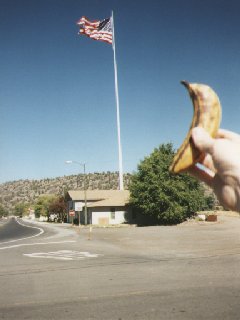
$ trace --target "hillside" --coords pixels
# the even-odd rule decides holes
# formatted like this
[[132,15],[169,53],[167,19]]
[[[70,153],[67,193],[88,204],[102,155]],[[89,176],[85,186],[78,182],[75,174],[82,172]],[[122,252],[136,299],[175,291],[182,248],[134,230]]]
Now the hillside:
[[[38,197],[43,194],[50,194],[63,195],[65,191],[78,189],[83,190],[84,188],[84,174],[78,175],[73,175],[54,178],[50,179],[34,180],[21,180],[3,183],[4,184],[0,184],[0,204],[10,213],[11,213],[16,204],[22,202],[31,204],[35,202]],[[118,189],[118,172],[105,172],[103,173],[90,173],[86,175],[86,185],[87,189],[91,190],[96,189]],[[131,179],[131,174],[124,174],[124,188],[127,190]]]

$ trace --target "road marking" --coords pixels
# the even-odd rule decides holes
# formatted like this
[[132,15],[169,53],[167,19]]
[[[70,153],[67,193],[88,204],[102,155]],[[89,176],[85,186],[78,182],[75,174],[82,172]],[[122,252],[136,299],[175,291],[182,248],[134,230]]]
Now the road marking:
[[60,251],[50,252],[41,252],[29,254],[22,254],[25,256],[33,258],[43,258],[47,259],[66,260],[66,261],[73,260],[82,260],[88,258],[96,258],[103,255],[99,254],[92,254],[88,252],[83,252],[68,250],[58,250]]
[[35,237],[40,235],[45,232],[44,231],[42,228],[33,226],[25,225],[25,224],[21,222],[16,219],[16,222],[20,225],[26,227],[40,230],[40,233],[36,235],[30,237]]
[[22,240],[24,240],[32,238],[37,237],[44,233],[44,230],[42,228],[36,227],[25,225],[24,224],[19,222],[19,221],[15,219],[18,224],[25,227],[36,229],[40,230],[40,232],[38,234],[31,236],[17,239],[4,242],[0,242],[0,245],[3,244],[16,242]]
[[54,244],[71,243],[76,242],[76,240],[66,240],[66,241],[50,242],[35,243],[25,244],[18,244],[4,247],[0,247],[0,250],[15,248],[24,246],[28,246],[43,245]]

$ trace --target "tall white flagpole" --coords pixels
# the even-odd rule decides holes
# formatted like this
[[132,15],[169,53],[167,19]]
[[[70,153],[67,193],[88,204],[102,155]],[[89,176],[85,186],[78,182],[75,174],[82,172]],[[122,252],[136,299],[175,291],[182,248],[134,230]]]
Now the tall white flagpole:
[[124,190],[123,179],[123,172],[122,153],[121,141],[120,130],[120,121],[119,102],[118,85],[117,66],[116,59],[115,44],[115,40],[114,25],[113,10],[112,12],[112,18],[111,16],[112,22],[112,30],[113,36],[112,45],[114,56],[114,66],[115,86],[115,93],[116,99],[117,119],[117,126],[118,140],[118,144],[119,164],[119,188],[120,190]]

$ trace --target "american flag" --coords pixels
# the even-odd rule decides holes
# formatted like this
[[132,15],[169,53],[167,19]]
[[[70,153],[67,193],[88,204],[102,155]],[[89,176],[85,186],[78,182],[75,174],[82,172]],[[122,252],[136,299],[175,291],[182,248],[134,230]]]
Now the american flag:
[[95,40],[103,41],[112,44],[113,40],[113,35],[112,20],[113,19],[109,18],[99,21],[91,21],[87,19],[87,18],[83,16],[77,23],[80,27],[80,29],[79,34],[83,34]]

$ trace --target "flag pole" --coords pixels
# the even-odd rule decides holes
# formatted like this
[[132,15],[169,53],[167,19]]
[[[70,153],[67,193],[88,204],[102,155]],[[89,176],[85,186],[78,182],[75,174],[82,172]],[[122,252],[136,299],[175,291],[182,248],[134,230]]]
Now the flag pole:
[[113,10],[112,13],[112,18],[111,16],[112,22],[112,28],[113,38],[112,45],[114,56],[114,68],[115,88],[116,105],[117,113],[117,124],[118,142],[118,146],[119,164],[119,190],[124,190],[123,179],[123,173],[122,154],[121,140],[120,129],[120,121],[119,102],[118,85],[117,66],[116,57],[115,42],[114,23]]

